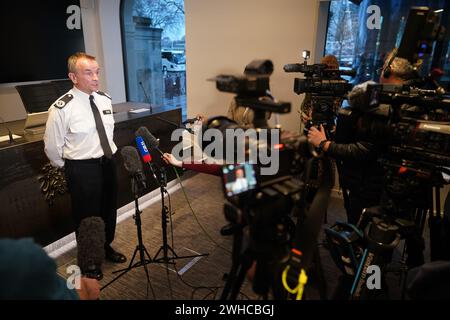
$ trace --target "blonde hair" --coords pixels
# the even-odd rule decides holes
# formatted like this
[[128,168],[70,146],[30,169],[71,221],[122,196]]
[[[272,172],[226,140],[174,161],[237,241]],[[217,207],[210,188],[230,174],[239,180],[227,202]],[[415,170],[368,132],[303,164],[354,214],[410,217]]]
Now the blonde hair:
[[68,60],[68,72],[71,73],[76,73],[76,65],[78,60],[84,58],[90,60],[96,60],[96,57],[89,55],[83,52],[77,52],[69,57]]

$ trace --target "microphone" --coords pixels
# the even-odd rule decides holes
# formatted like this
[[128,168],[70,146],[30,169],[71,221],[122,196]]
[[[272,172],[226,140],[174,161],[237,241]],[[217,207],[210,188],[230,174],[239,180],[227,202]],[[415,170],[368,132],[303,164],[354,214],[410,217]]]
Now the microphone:
[[159,141],[151,134],[147,128],[143,126],[144,127],[140,127],[135,133],[135,137],[140,136],[144,139],[146,145],[151,149],[155,149],[162,157],[164,154],[159,148]]
[[152,113],[153,109],[152,111],[152,106],[149,99],[145,89],[141,81],[139,83],[142,89],[146,99],[147,103],[149,103],[150,107],[150,113]]
[[141,155],[142,160],[149,165],[151,171],[153,176],[157,182],[157,179],[153,166],[152,162],[151,164],[152,159],[151,154],[150,154],[146,145],[145,142],[141,136],[137,136],[136,139],[136,143],[138,147],[139,152]]
[[146,163],[150,163],[152,159],[152,158],[144,141],[142,137],[141,136],[137,136],[136,139],[136,143],[139,151],[141,155],[141,157],[145,164]]
[[105,252],[104,248],[105,242],[105,227],[103,219],[99,217],[87,217],[82,220],[78,229],[77,240],[77,262],[83,274],[90,278],[96,278],[95,271],[100,270],[105,257]]
[[121,154],[123,158],[124,164],[125,169],[129,172],[132,177],[134,177],[140,186],[145,189],[146,185],[145,181],[146,181],[145,175],[143,173],[143,169],[142,164],[139,158],[139,156],[135,148],[130,146],[127,146],[121,149]]
[[8,126],[6,124],[5,120],[1,117],[0,116],[0,120],[7,130],[8,131],[9,141],[10,144],[13,144],[14,142],[13,134],[12,133]]
[[[170,121],[160,117],[156,116],[155,118],[161,121],[165,122],[174,126],[174,127],[184,129],[188,131],[189,133],[194,134],[194,132],[191,128],[187,128],[184,123],[178,124],[174,122]],[[192,119],[187,119],[190,120]]]

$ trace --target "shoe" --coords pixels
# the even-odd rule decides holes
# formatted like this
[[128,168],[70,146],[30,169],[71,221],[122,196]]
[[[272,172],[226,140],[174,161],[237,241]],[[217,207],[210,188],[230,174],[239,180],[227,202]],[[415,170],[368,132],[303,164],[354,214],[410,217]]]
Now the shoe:
[[105,258],[109,261],[110,261],[114,263],[123,263],[127,261],[126,257],[122,254],[116,251],[110,246],[109,246],[105,248]]
[[220,232],[222,236],[228,236],[233,234],[235,230],[234,225],[235,227],[235,225],[231,223],[224,226],[220,229]]
[[103,274],[101,269],[99,267],[93,266],[83,270],[82,274],[85,276],[85,277],[98,280],[99,281],[103,278]]

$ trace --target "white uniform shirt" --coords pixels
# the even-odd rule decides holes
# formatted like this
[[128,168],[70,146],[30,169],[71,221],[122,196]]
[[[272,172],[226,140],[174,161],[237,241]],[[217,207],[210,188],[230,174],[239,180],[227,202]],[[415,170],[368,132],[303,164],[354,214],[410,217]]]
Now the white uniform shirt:
[[[83,160],[103,157],[104,153],[101,145],[89,99],[89,95],[74,87],[66,93],[74,96],[65,106],[59,99],[49,109],[49,113],[44,136],[45,152],[50,161],[53,166],[60,167],[64,166],[64,159],[77,160]],[[111,101],[108,97],[101,95],[97,93],[93,93],[95,103],[98,109],[102,119],[108,139],[113,154],[118,150],[113,140],[114,122],[113,111]],[[61,109],[55,105],[64,105]]]

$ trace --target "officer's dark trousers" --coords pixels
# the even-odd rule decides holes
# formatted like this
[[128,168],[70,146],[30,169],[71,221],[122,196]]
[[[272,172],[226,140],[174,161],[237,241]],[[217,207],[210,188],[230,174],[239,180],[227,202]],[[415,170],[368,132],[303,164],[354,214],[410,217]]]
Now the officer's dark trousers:
[[96,216],[101,217],[105,224],[105,233],[106,245],[110,244],[114,239],[117,213],[117,182],[116,163],[115,159],[108,159],[104,157],[98,159],[80,160],[65,160],[65,172],[69,190],[71,195],[72,215],[77,232],[82,220],[87,217]]

